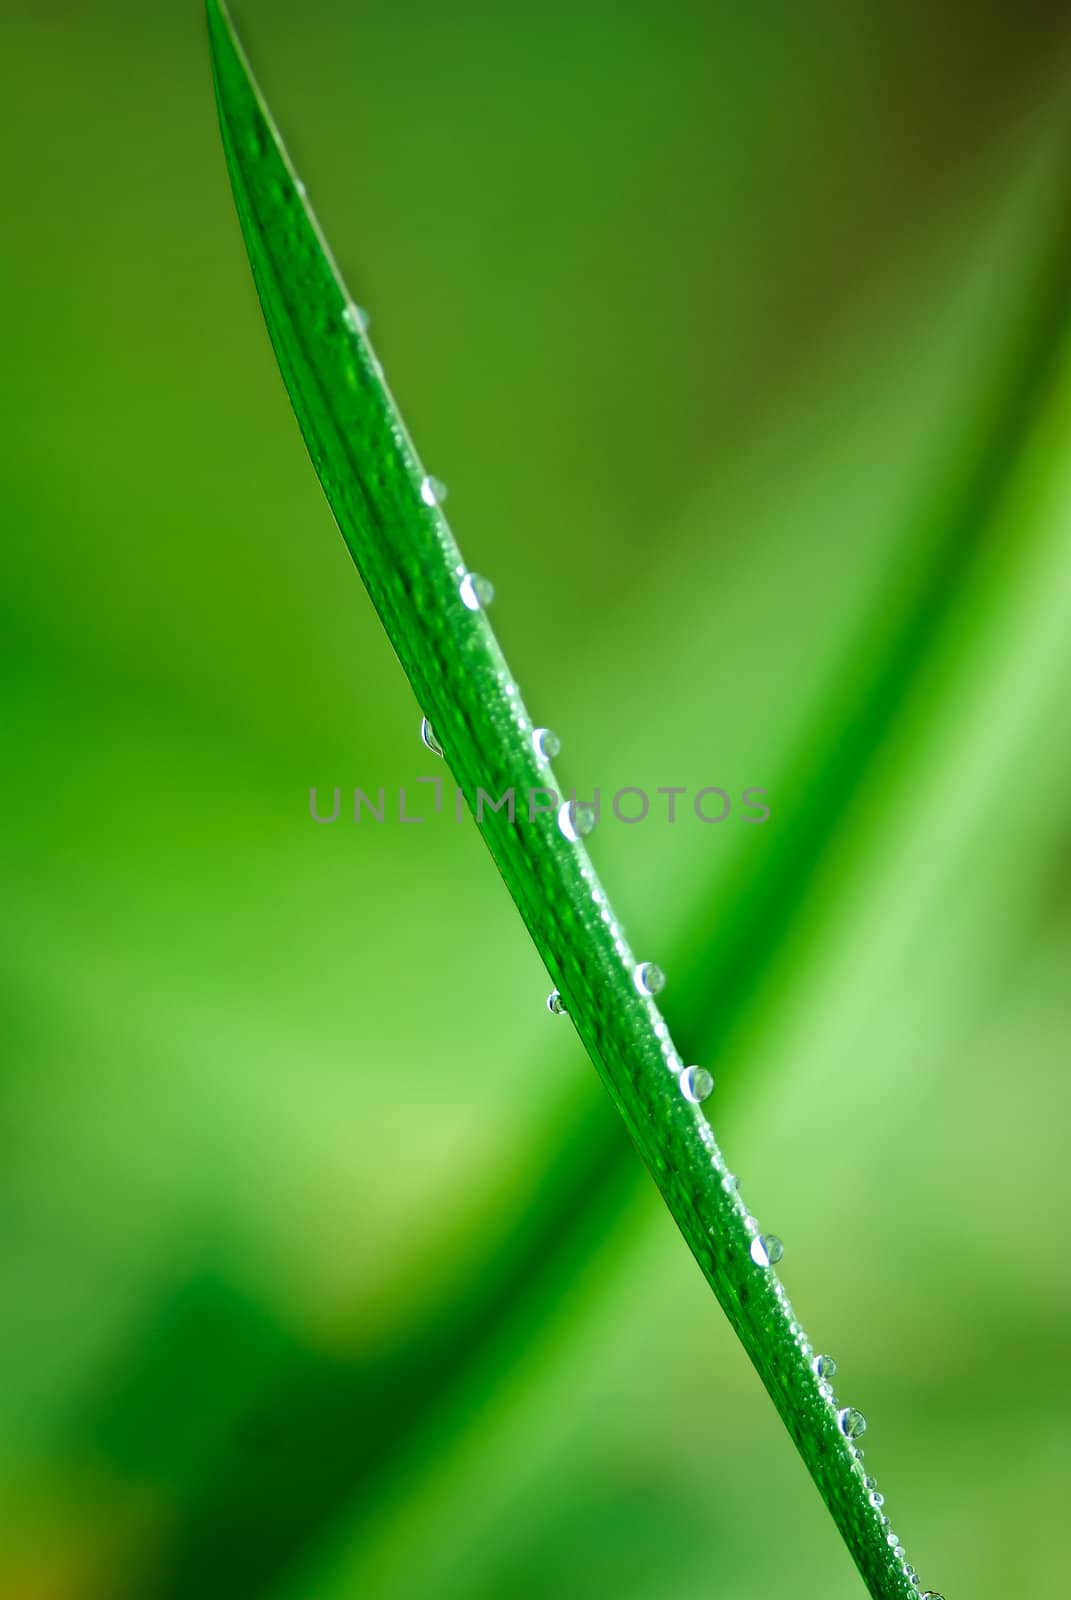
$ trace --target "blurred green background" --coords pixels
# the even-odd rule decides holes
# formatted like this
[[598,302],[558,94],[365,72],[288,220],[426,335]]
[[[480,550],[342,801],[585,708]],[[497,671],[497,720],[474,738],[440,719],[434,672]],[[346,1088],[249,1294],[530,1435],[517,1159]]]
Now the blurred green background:
[[[867,1460],[923,1581],[960,1600],[1065,1597],[1070,1288],[1067,1245],[1071,914],[1071,624],[1071,22],[1058,4],[547,4],[524,8],[242,0],[235,17],[428,466],[450,483],[449,515],[469,561],[496,581],[495,623],[533,712],[563,737],[562,775],[579,786],[767,786],[767,828],[604,824],[592,847],[636,949],[669,969],[664,1008],[684,1053],[719,1074],[711,1119],[758,1215],[786,1239],[785,1281],[816,1345],[839,1358],[838,1389],[868,1415]],[[396,787],[432,770],[413,701],[320,497],[261,325],[223,167],[199,5],[9,0],[3,24],[6,246],[1,259],[3,406],[3,1074],[0,1080],[0,1595],[6,1600],[620,1599],[853,1600],[863,1588],[771,1407],[616,1124],[472,826],[312,825],[308,788]]]

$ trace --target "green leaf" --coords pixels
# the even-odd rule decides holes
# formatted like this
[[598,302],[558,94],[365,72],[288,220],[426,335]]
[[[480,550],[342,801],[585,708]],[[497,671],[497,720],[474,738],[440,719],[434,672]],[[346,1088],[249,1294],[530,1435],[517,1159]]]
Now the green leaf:
[[636,966],[581,841],[565,836],[553,810],[513,822],[479,799],[547,789],[562,793],[532,740],[532,724],[461,557],[328,250],[222,9],[210,0],[208,14],[220,121],[236,204],[268,329],[302,432],[344,539],[475,819],[592,1060],[689,1245],[767,1388],[875,1598],[908,1597],[915,1593],[865,1489],[860,1467],[811,1366],[811,1353],[774,1270],[752,1256],[756,1226],[733,1183],[702,1109],[681,1091],[681,1067],[654,999],[636,984]]

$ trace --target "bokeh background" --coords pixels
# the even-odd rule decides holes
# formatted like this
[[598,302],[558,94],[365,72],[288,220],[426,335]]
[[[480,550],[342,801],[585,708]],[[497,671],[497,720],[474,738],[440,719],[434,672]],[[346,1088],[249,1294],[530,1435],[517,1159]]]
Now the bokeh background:
[[[496,581],[495,622],[533,711],[563,737],[562,775],[581,786],[766,785],[774,815],[766,828],[604,824],[592,846],[637,950],[668,968],[664,1007],[685,1054],[717,1071],[714,1125],[755,1209],[786,1240],[785,1281],[815,1343],[839,1358],[838,1389],[868,1415],[867,1459],[923,1580],[957,1600],[1067,1595],[1068,1172],[1071,910],[1071,345],[1071,22],[1060,4],[876,3],[436,5],[242,0],[235,17],[428,465],[450,484],[450,518],[469,561]],[[312,825],[308,788],[398,786],[432,770],[413,701],[327,513],[272,361],[226,185],[198,4],[8,0],[2,29],[5,147],[2,355],[3,1074],[0,1080],[0,1593],[4,1600],[589,1600],[859,1598],[863,1588],[778,1421],[615,1121],[472,826]]]

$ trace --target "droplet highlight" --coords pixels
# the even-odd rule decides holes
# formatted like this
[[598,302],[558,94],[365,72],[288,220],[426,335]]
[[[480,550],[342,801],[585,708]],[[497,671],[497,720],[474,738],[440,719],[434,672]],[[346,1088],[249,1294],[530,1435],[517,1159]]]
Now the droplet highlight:
[[556,989],[549,994],[547,1001],[547,1007],[550,1012],[557,1015],[567,1014],[565,1006],[559,991]]
[[708,1070],[700,1066],[688,1066],[680,1073],[678,1081],[681,1092],[685,1099],[696,1104],[701,1103],[709,1097],[714,1087],[714,1078]]
[[812,1370],[819,1379],[829,1379],[836,1375],[837,1369],[837,1364],[833,1357],[823,1354],[819,1354],[812,1363]]
[[635,967],[633,975],[634,984],[638,992],[643,995],[654,996],[660,993],[665,987],[666,977],[662,969],[652,962],[642,962]]
[[447,486],[440,480],[427,474],[422,480],[420,488],[420,497],[427,506],[434,507],[439,505],[447,499],[448,491]]
[[476,573],[467,572],[460,581],[459,592],[463,604],[471,611],[478,611],[491,604],[495,594],[494,585],[486,578]]
[[867,1422],[865,1416],[855,1408],[844,1408],[838,1412],[837,1421],[841,1432],[848,1439],[853,1440],[858,1438],[867,1430]]
[[427,748],[439,757],[444,757],[444,751],[428,719],[424,716],[421,723],[420,733],[422,741]]
[[539,759],[549,761],[556,759],[561,752],[561,742],[558,736],[549,728],[540,727],[533,730],[532,737],[532,742],[535,753]]
[[756,1265],[765,1268],[775,1265],[784,1257],[784,1245],[778,1236],[770,1234],[761,1234],[752,1239],[750,1249],[751,1256]]

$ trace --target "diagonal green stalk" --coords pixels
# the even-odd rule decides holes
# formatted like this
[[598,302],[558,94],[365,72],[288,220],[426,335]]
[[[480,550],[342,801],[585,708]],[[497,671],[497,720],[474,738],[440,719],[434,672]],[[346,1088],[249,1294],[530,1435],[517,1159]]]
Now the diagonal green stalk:
[[[499,1228],[478,1260],[462,1269],[449,1294],[426,1305],[416,1323],[383,1359],[335,1364],[313,1381],[308,1352],[290,1351],[261,1390],[256,1408],[276,1436],[308,1440],[319,1469],[296,1484],[287,1459],[269,1453],[251,1462],[241,1429],[228,1443],[177,1529],[167,1566],[167,1596],[201,1592],[223,1570],[240,1571],[250,1594],[273,1592],[280,1573],[302,1565],[345,1514],[349,1528],[374,1515],[378,1491],[494,1349],[508,1320],[515,1362],[518,1314],[523,1306],[525,1326],[544,1328],[560,1302],[562,1277],[579,1270],[589,1254],[602,1249],[640,1170],[616,1123],[585,1095],[582,1107],[553,1116],[555,1182],[541,1185]],[[683,960],[686,936],[673,963],[679,1015],[693,1018],[703,1054],[712,1053],[712,1034],[723,1045],[784,941],[786,905],[799,913],[809,862],[826,856],[829,841],[842,829],[862,773],[870,771],[904,702],[949,626],[950,594],[963,604],[964,569],[976,567],[1009,474],[1034,426],[1062,345],[1054,331],[1065,324],[1071,233],[1058,213],[1054,239],[1046,231],[1022,287],[1033,314],[994,361],[989,391],[956,412],[941,459],[962,459],[965,439],[979,438],[974,470],[932,534],[935,551],[876,670],[865,647],[842,675],[845,701],[816,735],[821,752],[795,758],[808,772],[822,774],[822,805],[787,815],[778,836],[788,838],[760,883],[752,873],[718,896],[722,915],[705,927],[701,959]],[[541,1171],[547,1165],[544,1134],[522,1157],[524,1171]],[[731,1061],[721,1076],[719,1107],[742,1086]],[[782,930],[780,939],[748,936],[758,925]],[[844,761],[842,748],[852,729],[865,730]],[[811,793],[813,777],[805,784],[783,782],[775,787]],[[948,584],[948,565],[956,564],[960,582]],[[251,1517],[259,1536],[248,1540]]]
[[[562,828],[554,809],[530,817],[525,807],[531,791],[560,790],[479,599],[384,380],[382,373],[221,5],[208,0],[208,20],[222,135],[235,200],[267,326],[302,432],[346,544],[474,817],[587,1050],[667,1204],[788,1428],[875,1600],[906,1600],[917,1593],[902,1554],[870,1500],[857,1448],[845,1434],[843,1417],[813,1368],[814,1355],[775,1272],[757,1242],[759,1229],[740,1196],[701,1107],[682,1091],[682,1063],[654,999],[636,980],[637,965],[581,841]],[[512,790],[518,801],[517,821],[480,800],[481,793],[496,800]]]

